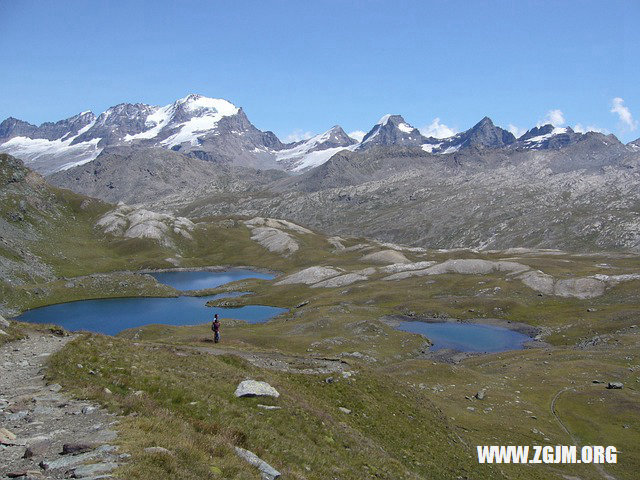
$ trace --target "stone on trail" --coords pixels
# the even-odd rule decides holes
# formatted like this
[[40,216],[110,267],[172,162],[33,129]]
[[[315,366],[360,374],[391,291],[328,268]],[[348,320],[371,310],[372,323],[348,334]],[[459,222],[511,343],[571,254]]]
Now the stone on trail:
[[235,397],[245,397],[264,396],[279,397],[279,392],[266,382],[251,380],[245,380],[239,384],[235,392]]
[[109,445],[102,445],[93,451],[76,455],[62,457],[54,460],[44,460],[40,462],[39,466],[45,470],[67,469],[95,458],[105,453],[110,453],[116,450],[116,447]]
[[253,453],[245,449],[239,447],[235,447],[236,454],[241,458],[253,466],[259,469],[262,475],[262,480],[274,480],[280,478],[281,474],[270,465],[260,458]]
[[86,477],[93,476],[111,471],[118,467],[118,464],[113,462],[107,462],[103,463],[99,463],[87,465],[83,465],[75,468],[73,474],[73,478],[82,478]]
[[36,470],[22,470],[20,471],[16,471],[7,473],[7,478],[13,478],[21,480],[32,480],[45,478],[44,477],[41,472]]
[[70,454],[74,455],[86,452],[92,450],[97,447],[95,445],[79,443],[65,443],[62,450],[61,455],[66,455]]
[[34,441],[27,446],[23,455],[23,459],[28,459],[34,457],[40,457],[44,456],[51,446],[51,439],[41,439],[43,440]]
[[16,435],[12,432],[9,430],[5,428],[0,428],[0,444],[7,445],[15,445]]

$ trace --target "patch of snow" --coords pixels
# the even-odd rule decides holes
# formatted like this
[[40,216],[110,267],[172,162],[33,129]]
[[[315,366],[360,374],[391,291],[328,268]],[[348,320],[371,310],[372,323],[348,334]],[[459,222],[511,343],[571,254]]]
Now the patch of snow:
[[293,165],[292,171],[301,171],[318,166],[324,163],[337,153],[343,150],[349,150],[353,151],[357,145],[353,145],[346,147],[339,147],[323,148],[322,144],[330,139],[333,129],[315,136],[292,148],[283,150],[276,153],[276,161],[289,163]]
[[380,126],[386,125],[386,124],[389,120],[391,116],[391,114],[387,114],[380,118],[380,120],[375,124],[378,125],[382,125]]
[[412,133],[414,129],[409,125],[405,123],[401,123],[398,125],[398,129],[403,132],[406,133]]
[[442,144],[443,143],[440,143],[436,144],[424,144],[421,146],[422,150],[426,151],[428,153],[433,153],[434,148],[435,149],[438,149]]
[[159,133],[168,123],[175,110],[175,105],[171,104],[164,107],[159,107],[152,113],[148,115],[144,125],[150,129],[134,135],[127,135],[124,137],[124,141],[131,141],[137,139],[148,139],[156,137]]
[[[38,139],[33,139],[26,137],[15,137],[0,145],[0,151],[14,156],[21,159],[28,166],[46,158],[48,163],[51,165],[44,173],[48,173],[59,170],[71,168],[72,166],[84,164],[96,158],[102,150],[98,145],[100,138],[93,139],[89,141],[71,145],[76,136],[56,140]],[[78,133],[80,134],[84,130],[89,128],[85,127]]]
[[[152,113],[148,115],[144,125],[150,129],[137,134],[125,136],[124,140],[129,141],[140,139],[149,139],[157,137],[163,129],[169,126],[173,128],[180,128],[178,132],[161,142],[162,145],[169,147],[188,142],[192,145],[197,145],[198,134],[214,129],[219,121],[223,117],[236,115],[240,110],[227,100],[204,97],[199,95],[189,95],[171,104],[161,107],[155,107]],[[175,123],[174,117],[180,107],[194,116],[185,122]]]
[[459,145],[455,145],[457,146],[451,146],[447,148],[443,151],[437,153],[444,154],[448,154],[453,153],[459,150],[461,146]]
[[555,135],[563,134],[567,132],[567,128],[559,127],[555,127],[551,132],[547,134],[541,135],[527,139],[524,143],[530,148],[534,147]]

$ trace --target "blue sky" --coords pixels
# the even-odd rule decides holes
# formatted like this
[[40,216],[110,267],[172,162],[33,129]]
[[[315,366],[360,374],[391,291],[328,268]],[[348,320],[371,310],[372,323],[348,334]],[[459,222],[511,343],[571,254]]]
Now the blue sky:
[[503,127],[530,128],[550,115],[559,123],[604,129],[627,141],[640,137],[640,33],[640,1],[358,1],[352,0],[298,1],[30,1],[0,0],[0,119],[11,115],[35,123],[64,118],[88,109],[97,113],[120,102],[139,102],[162,105],[193,92],[226,99],[243,108],[257,128],[273,130],[280,137],[323,131],[338,123],[348,131],[368,130],[384,113],[401,113],[414,127],[465,130],[486,115]]

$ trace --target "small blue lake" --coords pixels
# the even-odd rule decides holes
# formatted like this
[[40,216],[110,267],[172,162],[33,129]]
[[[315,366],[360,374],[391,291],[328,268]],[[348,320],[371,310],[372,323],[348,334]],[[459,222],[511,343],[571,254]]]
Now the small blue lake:
[[282,308],[255,305],[236,308],[214,308],[204,306],[207,301],[230,296],[225,294],[201,297],[153,298],[146,297],[85,300],[41,307],[24,312],[17,320],[35,323],[49,323],[58,325],[69,331],[81,330],[114,335],[126,329],[152,324],[181,325],[193,325],[211,322],[214,313],[218,313],[224,327],[224,318],[230,318],[243,320],[249,323],[261,323],[287,311]]
[[267,273],[263,273],[246,269],[232,269],[224,271],[179,271],[159,272],[149,273],[160,283],[168,285],[180,291],[197,290],[213,288],[235,281],[252,278],[272,280],[276,275]]
[[522,349],[524,343],[531,340],[529,336],[503,327],[470,323],[444,322],[435,323],[416,321],[402,321],[396,328],[403,331],[420,334],[428,338],[434,345],[429,350],[451,349],[463,352],[486,353]]
[[[69,331],[81,330],[113,335],[127,329],[139,327],[150,324],[183,325],[193,325],[211,322],[215,312],[219,315],[224,327],[224,317],[242,320],[252,323],[262,323],[288,310],[281,308],[256,305],[251,305],[238,308],[211,308],[204,305],[211,300],[245,295],[249,292],[228,292],[221,294],[199,297],[184,296],[173,298],[143,297],[85,300],[41,307],[24,312],[17,320],[34,323],[48,323],[58,325]],[[240,269],[224,271],[184,271],[160,272],[152,274],[158,282],[169,285],[181,291],[214,288],[235,281],[248,278],[273,279],[275,275]]]

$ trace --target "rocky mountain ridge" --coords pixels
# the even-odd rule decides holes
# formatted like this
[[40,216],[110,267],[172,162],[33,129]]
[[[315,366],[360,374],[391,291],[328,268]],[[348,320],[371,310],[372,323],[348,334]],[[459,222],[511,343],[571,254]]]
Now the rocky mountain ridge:
[[[363,150],[379,146],[418,147],[429,153],[450,154],[462,149],[527,149],[540,150],[564,148],[595,132],[579,133],[568,127],[563,128],[545,125],[532,128],[519,138],[497,126],[486,116],[470,129],[447,138],[426,137],[399,115],[384,115],[371,129],[359,143],[348,136],[340,126],[335,126],[323,133],[306,140],[285,144],[274,133],[257,129],[250,121],[242,109],[225,100],[192,94],[161,107],[137,103],[123,103],[109,108],[98,116],[88,111],[57,122],[47,122],[39,126],[11,117],[0,123],[0,151],[20,158],[30,167],[43,174],[47,174],[85,164],[94,159],[106,148],[116,146],[162,148],[214,163],[247,166],[259,169],[275,168],[296,173],[305,171],[320,165],[342,150]],[[637,140],[623,147],[630,151],[640,147]],[[614,136],[610,135],[608,143],[622,145]]]

